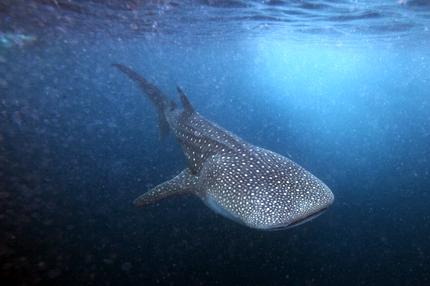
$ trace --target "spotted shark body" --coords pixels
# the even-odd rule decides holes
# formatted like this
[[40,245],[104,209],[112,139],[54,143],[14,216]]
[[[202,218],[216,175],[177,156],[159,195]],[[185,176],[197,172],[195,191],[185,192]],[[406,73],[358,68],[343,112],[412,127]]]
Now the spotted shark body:
[[137,83],[156,107],[159,113],[160,129],[163,136],[169,129],[173,132],[184,152],[189,166],[174,178],[155,187],[137,198],[133,203],[140,208],[164,198],[179,194],[191,193],[197,195],[210,208],[216,212],[232,220],[252,228],[268,230],[285,229],[301,224],[312,219],[320,214],[332,204],[334,197],[330,189],[316,177],[294,162],[287,158],[271,151],[250,144],[237,136],[202,117],[199,113],[195,111],[184,92],[178,87],[178,91],[183,107],[179,109],[176,104],[168,99],[159,89],[127,66],[119,64],[113,65]]

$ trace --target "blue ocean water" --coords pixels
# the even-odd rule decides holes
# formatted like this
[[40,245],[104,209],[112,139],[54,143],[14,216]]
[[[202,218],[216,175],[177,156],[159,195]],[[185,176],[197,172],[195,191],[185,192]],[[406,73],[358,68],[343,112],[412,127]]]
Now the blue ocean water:
[[[0,278],[9,285],[372,285],[428,285],[430,281],[430,66],[430,3],[426,1],[321,1],[201,1],[34,0],[0,2]],[[198,112],[251,143],[290,157],[320,178],[332,189],[336,199],[328,211],[313,221],[285,231],[263,232],[244,227],[213,213],[196,197],[188,196],[173,198],[143,209],[136,209],[131,203],[138,195],[179,173],[187,163],[173,136],[160,141],[155,110],[134,84],[111,67],[112,63],[125,63],[144,75],[172,97],[176,96],[176,84],[183,87]]]

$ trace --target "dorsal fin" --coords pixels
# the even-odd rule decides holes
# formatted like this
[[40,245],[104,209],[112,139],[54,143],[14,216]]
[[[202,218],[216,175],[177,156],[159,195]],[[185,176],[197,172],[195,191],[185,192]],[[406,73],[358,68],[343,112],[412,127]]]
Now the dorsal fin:
[[194,112],[194,109],[185,93],[184,92],[178,85],[177,87],[177,91],[180,96],[181,101],[184,108],[185,112],[190,113],[190,114]]

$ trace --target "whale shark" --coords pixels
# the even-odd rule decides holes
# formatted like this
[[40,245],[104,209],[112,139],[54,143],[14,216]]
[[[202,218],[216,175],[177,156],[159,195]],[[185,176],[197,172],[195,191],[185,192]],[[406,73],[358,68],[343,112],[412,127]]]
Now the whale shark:
[[301,166],[288,158],[266,149],[251,144],[200,115],[193,107],[184,91],[178,86],[177,90],[181,105],[170,99],[156,86],[128,66],[121,64],[112,64],[136,83],[158,111],[160,134],[163,138],[169,131],[174,134],[186,157],[187,166],[180,174],[144,193],[134,200],[134,206],[143,207],[169,197],[181,194],[195,194],[212,210],[225,217],[248,227],[261,230],[280,230],[297,226],[313,219],[323,213],[334,202],[334,195],[327,185]]

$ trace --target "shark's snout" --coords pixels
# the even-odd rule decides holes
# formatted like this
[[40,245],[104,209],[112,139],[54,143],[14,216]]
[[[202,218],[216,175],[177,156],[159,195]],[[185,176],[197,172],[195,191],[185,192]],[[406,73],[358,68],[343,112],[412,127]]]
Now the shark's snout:
[[334,196],[331,190],[327,186],[323,185],[320,190],[313,195],[312,200],[304,200],[299,203],[297,209],[293,213],[295,214],[288,219],[288,221],[280,228],[291,228],[305,223],[316,218],[326,211],[334,202]]
[[[280,230],[295,227],[314,219],[323,213],[331,206],[334,201],[334,196],[332,192],[325,184],[321,183],[318,188],[309,190],[303,189],[298,196],[288,198],[286,202],[285,209],[288,211],[280,215],[284,218],[280,222],[262,227],[263,229],[274,230]],[[306,196],[303,194],[309,194]]]

